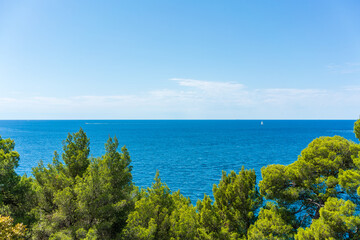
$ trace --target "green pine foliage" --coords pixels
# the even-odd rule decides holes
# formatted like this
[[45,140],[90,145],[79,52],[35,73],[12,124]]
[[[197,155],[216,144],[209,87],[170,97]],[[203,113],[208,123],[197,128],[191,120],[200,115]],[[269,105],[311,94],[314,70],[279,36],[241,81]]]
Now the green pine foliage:
[[259,240],[264,239],[275,240],[277,239],[282,240],[293,239],[293,232],[294,234],[293,228],[290,223],[291,221],[289,213],[285,208],[280,208],[276,205],[272,203],[268,203],[264,208],[262,208],[260,212],[256,222],[252,225],[250,227],[248,231],[247,236],[249,240]]
[[333,198],[329,198],[325,204],[323,208],[320,209],[320,217],[312,222],[311,226],[306,228],[307,229],[300,228],[297,233],[295,237],[296,240],[311,239],[334,239],[332,240],[341,239],[359,239],[360,237],[359,226],[360,228],[360,216],[355,215],[355,211],[356,205],[350,201],[351,200],[346,201],[342,199]]
[[118,140],[109,138],[106,144],[106,154],[101,158],[97,158],[93,159],[83,178],[79,180],[75,187],[75,191],[77,198],[77,212],[81,217],[77,223],[88,232],[91,226],[93,232],[95,228],[99,239],[115,239],[120,232],[125,227],[128,213],[133,207],[133,202],[131,196],[133,188],[129,153],[125,147],[121,148],[121,153],[117,151],[118,145]]
[[174,193],[173,194],[166,184],[162,183],[157,171],[152,187],[145,190],[143,189],[140,194],[140,199],[136,202],[134,211],[130,213],[127,225],[124,231],[124,239],[154,239],[158,240],[165,239],[194,239],[196,234],[197,225],[196,220],[196,210],[191,204],[190,200],[181,195],[179,191]]
[[227,231],[237,238],[246,236],[247,231],[249,227],[255,220],[255,211],[262,205],[262,199],[256,186],[256,176],[254,170],[245,170],[243,166],[242,169],[237,175],[233,170],[227,175],[223,170],[222,178],[218,185],[214,185],[213,192],[215,200],[214,204],[218,210],[221,218],[221,225],[227,228]]
[[[205,239],[209,240],[224,239],[281,239],[360,239],[360,217],[359,213],[360,193],[360,144],[349,141],[339,136],[316,138],[301,153],[297,160],[289,165],[270,165],[262,168],[262,179],[257,187],[255,171],[242,168],[238,173],[232,171],[228,174],[224,171],[218,184],[213,186],[213,199],[207,195],[193,207],[189,198],[183,196],[180,191],[172,192],[166,184],[161,181],[158,171],[151,187],[139,190],[132,182],[132,171],[130,155],[125,146],[118,151],[119,145],[117,138],[110,138],[105,145],[105,155],[95,158],[90,156],[90,143],[84,131],[80,129],[77,133],[69,134],[63,145],[63,152],[61,156],[55,151],[52,163],[45,166],[41,160],[33,170],[32,177],[19,176],[15,171],[20,159],[13,140],[0,138],[0,214],[4,223],[0,235],[9,234],[8,239],[96,240],[119,239],[152,239],[156,240],[169,239]],[[354,125],[355,136],[359,139],[360,129],[360,119]],[[263,206],[263,197],[268,201]]]
[[271,165],[263,168],[262,171],[263,180],[259,182],[261,194],[266,198],[275,201],[279,206],[287,208],[294,214],[298,216],[297,221],[294,227],[306,226],[310,224],[312,220],[320,217],[320,211],[329,197],[341,198],[345,192],[340,183],[344,172],[355,168],[354,158],[354,151],[350,150],[354,148],[355,144],[339,136],[333,137],[321,137],[312,141],[307,148],[302,151],[297,161],[287,166],[281,165]]
[[32,180],[25,175],[22,177],[16,174],[15,170],[18,166],[18,163],[20,158],[19,153],[14,150],[15,146],[15,142],[10,139],[2,139],[0,135],[0,215],[11,216],[15,221],[15,223],[23,223],[27,225],[32,223],[34,221],[34,217],[32,213],[31,214],[32,202],[34,195],[32,189]]
[[356,137],[360,142],[360,119],[356,121],[354,125],[354,132]]
[[126,224],[127,215],[133,207],[132,194],[133,188],[129,153],[125,147],[118,153],[118,140],[110,138],[105,145],[106,154],[99,158],[89,158],[89,140],[81,128],[78,133],[70,134],[64,142],[62,161],[59,160],[59,156],[56,152],[52,163],[46,167],[41,163],[33,169],[34,183],[37,199],[37,203],[33,210],[37,218],[37,222],[33,227],[33,239],[115,239],[119,237]]
[[89,146],[90,142],[85,133],[81,128],[78,133],[72,134],[68,134],[67,139],[63,143],[63,149],[64,153],[62,154],[62,158],[67,167],[66,170],[68,175],[74,179],[78,176],[81,178],[87,169],[87,168],[90,163],[90,161],[88,157],[90,150]]
[[198,215],[197,219],[198,223],[197,235],[197,239],[215,240],[216,239],[238,239],[238,233],[229,231],[229,227],[226,225],[227,223],[224,224],[224,218],[220,214],[219,210],[215,204],[212,204],[212,200],[209,196],[205,194],[203,200],[198,200],[197,205]]

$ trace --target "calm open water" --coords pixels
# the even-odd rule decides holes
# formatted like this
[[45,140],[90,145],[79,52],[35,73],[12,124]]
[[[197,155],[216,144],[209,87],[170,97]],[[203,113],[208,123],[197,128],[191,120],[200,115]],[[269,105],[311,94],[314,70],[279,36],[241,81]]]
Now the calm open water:
[[198,198],[203,198],[204,193],[211,194],[213,184],[219,182],[222,170],[228,171],[232,170],[239,171],[243,165],[247,169],[255,169],[259,181],[261,177],[260,168],[269,164],[289,164],[296,160],[301,151],[315,138],[322,136],[330,136],[339,135],[353,141],[358,142],[353,133],[353,125],[356,120],[264,120],[262,126],[260,120],[113,120],[42,121],[4,120],[0,122],[0,137],[15,139],[16,149],[20,154],[20,166],[16,169],[19,174],[31,174],[32,167],[36,166],[40,158],[46,164],[51,162],[55,150],[62,152],[62,141],[66,138],[68,133],[77,132],[81,126],[90,138],[90,147],[91,155],[95,157],[101,156],[105,152],[104,145],[108,138],[116,135],[121,146],[126,144],[131,156],[133,169],[132,173],[135,184],[142,187],[151,186],[157,168],[160,172],[160,177],[173,191],[180,190],[184,195],[190,197],[194,204]]

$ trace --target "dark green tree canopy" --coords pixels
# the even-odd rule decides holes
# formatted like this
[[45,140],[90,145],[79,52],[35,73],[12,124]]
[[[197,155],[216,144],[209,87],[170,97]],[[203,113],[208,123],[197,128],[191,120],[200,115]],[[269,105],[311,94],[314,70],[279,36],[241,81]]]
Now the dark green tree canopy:
[[356,137],[360,142],[360,119],[356,121],[354,125],[354,132]]
[[311,239],[315,240],[318,239],[359,239],[360,235],[359,231],[360,223],[360,217],[357,215],[355,215],[355,211],[356,205],[350,201],[351,200],[346,201],[342,199],[332,198],[328,198],[323,208],[320,209],[320,217],[312,222],[311,226],[306,228],[307,229],[300,228],[297,233],[295,237],[296,240],[300,240]]
[[21,178],[16,174],[15,170],[18,166],[20,156],[19,156],[18,152],[14,151],[15,144],[13,140],[9,139],[2,139],[0,136],[0,195],[0,200],[5,204],[15,204],[14,199],[15,197],[12,192],[17,185]]
[[127,226],[124,232],[127,239],[169,239],[170,225],[170,216],[175,207],[171,192],[167,185],[162,183],[157,171],[152,187],[141,191],[139,200],[135,203],[135,207],[134,211],[130,213]]
[[292,220],[287,209],[277,207],[274,203],[269,202],[265,207],[261,209],[256,222],[252,225],[250,227],[248,231],[247,236],[249,240],[258,240],[263,239],[274,240],[278,239],[279,240],[287,240],[293,238],[294,230],[291,224]]
[[10,216],[14,218],[16,223],[20,222],[27,224],[31,223],[33,220],[32,212],[31,214],[30,212],[33,195],[31,188],[31,180],[25,174],[22,178],[14,171],[18,166],[20,158],[19,153],[14,150],[15,146],[15,142],[10,139],[2,139],[0,136],[0,214]]
[[32,227],[34,239],[114,239],[118,238],[126,224],[126,219],[133,206],[132,194],[133,188],[129,153],[125,147],[118,151],[118,140],[110,138],[105,145],[106,152],[104,156],[97,158],[89,158],[89,139],[81,128],[76,134],[69,134],[64,142],[62,162],[56,152],[52,163],[46,167],[41,163],[32,170],[35,178],[34,184],[37,202],[32,211],[37,215],[37,223]]
[[237,175],[233,170],[228,175],[223,171],[222,178],[218,185],[214,185],[213,190],[215,200],[215,204],[220,213],[224,225],[228,227],[229,232],[237,233],[241,237],[246,236],[247,231],[250,226],[255,220],[255,211],[262,205],[262,199],[256,186],[256,176],[254,170],[245,170],[243,166],[241,170]]
[[63,144],[63,150],[64,152],[62,156],[64,163],[68,166],[68,170],[71,177],[75,179],[76,176],[82,177],[87,168],[90,163],[88,157],[90,150],[89,145],[90,143],[84,131],[80,128],[79,132],[72,134],[68,134],[67,138]]
[[263,179],[260,183],[260,190],[262,195],[271,200],[275,200],[280,206],[290,207],[294,213],[298,214],[299,218],[298,225],[305,226],[310,223],[312,218],[316,219],[320,217],[319,212],[329,197],[334,197],[341,198],[344,194],[344,190],[343,185],[339,183],[344,172],[355,168],[354,155],[355,144],[339,136],[332,137],[321,137],[311,142],[301,153],[298,160],[288,166],[280,165],[271,165],[263,168],[262,173]]

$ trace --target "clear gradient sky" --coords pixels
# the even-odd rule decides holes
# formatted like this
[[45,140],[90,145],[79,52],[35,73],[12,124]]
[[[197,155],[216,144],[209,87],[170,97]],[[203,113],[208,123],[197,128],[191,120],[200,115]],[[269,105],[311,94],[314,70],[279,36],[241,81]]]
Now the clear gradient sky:
[[31,1],[0,1],[0,119],[357,119],[360,113],[360,1],[287,1],[226,1],[160,0],[94,1],[55,0]]

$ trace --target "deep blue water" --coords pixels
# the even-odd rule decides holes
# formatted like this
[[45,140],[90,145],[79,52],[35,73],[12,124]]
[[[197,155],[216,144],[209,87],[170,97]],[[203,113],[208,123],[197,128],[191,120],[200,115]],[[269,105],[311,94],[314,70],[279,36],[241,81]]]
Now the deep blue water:
[[39,160],[43,160],[45,164],[51,162],[55,150],[62,152],[62,141],[66,138],[68,133],[77,132],[81,126],[90,138],[90,145],[91,155],[95,157],[100,156],[105,152],[104,145],[108,138],[116,135],[121,145],[126,145],[131,155],[133,169],[132,173],[135,184],[142,187],[151,186],[157,168],[160,172],[160,177],[173,191],[180,190],[184,195],[190,197],[194,204],[198,198],[203,198],[204,193],[211,194],[213,184],[219,182],[222,170],[228,171],[232,170],[239,171],[243,165],[247,169],[255,169],[259,181],[261,177],[260,168],[269,164],[289,164],[296,160],[301,151],[315,138],[322,136],[330,136],[339,135],[353,141],[357,141],[353,133],[353,125],[356,120],[264,120],[262,126],[260,120],[119,120],[113,121],[109,120],[49,121],[12,121],[2,120],[0,124],[0,137],[14,139],[16,144],[16,150],[21,154],[20,165],[17,169],[18,174],[31,174],[32,167],[36,166]]

